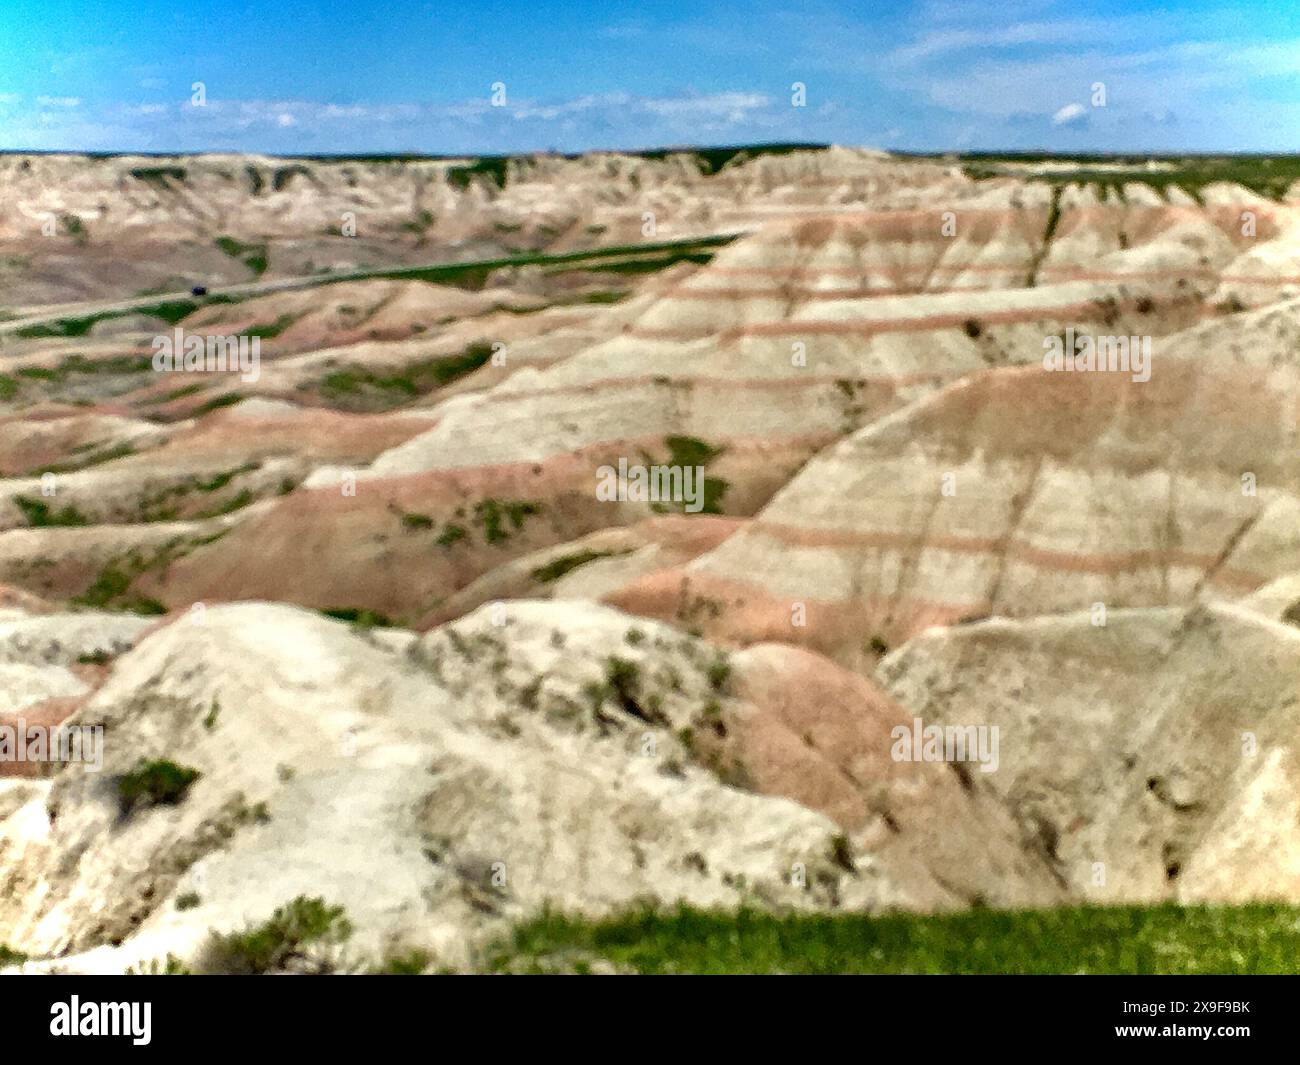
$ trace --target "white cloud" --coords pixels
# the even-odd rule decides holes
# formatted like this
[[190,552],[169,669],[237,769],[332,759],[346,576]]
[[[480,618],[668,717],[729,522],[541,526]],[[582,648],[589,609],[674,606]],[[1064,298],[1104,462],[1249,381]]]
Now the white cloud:
[[93,104],[76,110],[51,106],[6,133],[11,142],[29,147],[106,150],[241,150],[270,152],[424,150],[439,153],[654,147],[665,144],[728,143],[779,136],[794,139],[807,132],[799,123],[814,117],[782,105],[784,100],[761,92],[737,91],[644,96],[615,92],[549,100],[511,98],[507,107],[492,107],[487,96],[442,103],[329,103],[309,100],[209,98],[205,107],[192,106],[188,101]]
[[1052,126],[1064,126],[1079,127],[1087,124],[1087,109],[1076,101],[1064,106],[1054,113],[1051,120]]
[[651,113],[662,116],[732,117],[771,106],[771,98],[763,94],[734,92],[726,92],[710,95],[641,100],[640,106]]
[[547,121],[603,109],[627,108],[632,104],[632,98],[626,94],[620,93],[598,95],[587,95],[561,102],[542,104],[530,101],[517,102],[503,109],[517,120],[539,119]]
[[1100,20],[1055,20],[1051,21],[1018,23],[992,28],[945,29],[927,33],[914,43],[894,51],[890,56],[896,62],[909,63],[950,52],[968,49],[1004,49],[1037,44],[1066,44],[1105,37],[1113,40],[1117,28],[1114,22]]
[[37,104],[45,107],[68,108],[66,109],[76,108],[81,105],[81,99],[76,97],[64,97],[38,96],[36,99]]

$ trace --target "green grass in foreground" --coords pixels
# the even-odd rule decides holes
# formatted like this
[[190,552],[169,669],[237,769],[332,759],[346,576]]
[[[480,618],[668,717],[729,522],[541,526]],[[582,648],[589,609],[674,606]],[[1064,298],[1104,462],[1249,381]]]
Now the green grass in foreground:
[[549,913],[520,926],[489,956],[489,969],[516,971],[580,971],[599,959],[638,973],[741,974],[901,974],[1076,973],[1111,974],[1300,973],[1300,907],[1259,903],[1238,907],[1161,905],[1153,906],[1075,907],[1040,911],[997,911],[981,909],[946,915],[775,915],[750,909],[731,914],[683,907],[659,912],[640,910],[599,922]]

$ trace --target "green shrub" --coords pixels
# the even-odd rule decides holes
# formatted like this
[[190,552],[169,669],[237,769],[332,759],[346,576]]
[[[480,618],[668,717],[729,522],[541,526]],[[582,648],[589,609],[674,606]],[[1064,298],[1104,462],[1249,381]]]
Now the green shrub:
[[673,435],[665,438],[670,454],[667,464],[682,467],[705,466],[726,449],[716,448],[699,438],[681,435]]
[[628,553],[627,551],[582,551],[572,554],[559,557],[533,570],[531,576],[533,580],[543,583],[552,583],[570,572],[600,558],[611,557]]
[[482,178],[493,184],[499,189],[504,189],[507,181],[507,159],[503,157],[482,157],[477,159],[470,165],[449,167],[446,176],[448,184],[461,191],[466,191],[475,178]]
[[256,498],[251,489],[244,488],[224,502],[199,513],[195,518],[202,520],[224,515],[233,512],[251,504]]
[[162,615],[167,613],[167,607],[151,597],[126,595],[131,584],[140,571],[139,562],[133,562],[134,573],[128,573],[113,563],[107,564],[86,592],[72,600],[76,604],[90,607],[119,609],[145,615]]
[[416,949],[404,955],[398,955],[387,959],[383,965],[373,971],[375,975],[421,975],[431,964],[433,959],[428,953],[422,950]]
[[467,538],[468,534],[467,530],[463,526],[453,523],[448,523],[440,534],[435,542],[440,546],[446,548],[451,546],[461,540]]
[[606,682],[612,692],[621,698],[628,698],[634,695],[639,676],[639,667],[632,661],[616,656],[611,656],[606,662]]
[[297,176],[309,176],[309,170],[300,164],[295,164],[277,168],[273,172],[272,181],[273,191],[281,191],[287,188],[293,178]]
[[141,762],[135,769],[118,779],[118,794],[124,809],[129,810],[140,804],[157,805],[175,805],[183,801],[189,789],[201,776],[200,771],[163,759]]
[[83,222],[81,218],[72,214],[62,215],[60,221],[64,231],[78,243],[84,243],[88,235]]
[[23,514],[29,527],[85,526],[89,521],[75,507],[67,506],[58,511],[52,511],[44,501],[21,496],[16,496],[13,501]]
[[249,462],[235,468],[218,473],[209,479],[199,481],[196,486],[201,491],[207,493],[216,491],[224,487],[237,476],[247,472],[256,471],[260,466],[259,462]]
[[255,325],[243,331],[245,335],[252,338],[272,339],[278,336],[298,319],[298,315],[288,313],[280,315],[273,323]]
[[401,521],[404,528],[412,530],[420,530],[432,528],[434,524],[434,520],[429,516],[422,514],[410,512],[404,512],[401,516]]
[[215,243],[224,253],[233,258],[240,259],[258,278],[265,272],[267,265],[267,247],[266,243],[246,244],[227,236],[217,237]]
[[426,394],[472,372],[488,362],[492,355],[492,349],[488,344],[476,343],[458,353],[419,360],[391,372],[381,374],[362,367],[346,367],[326,375],[321,381],[321,388],[335,398],[355,394],[367,395],[372,405],[389,406]]
[[200,415],[233,405],[241,401],[244,397],[239,392],[229,392],[213,398],[196,407],[192,414]]
[[23,964],[29,957],[25,954],[14,950],[0,942],[0,967]]
[[717,691],[723,691],[731,675],[732,668],[726,658],[720,655],[707,668],[707,677],[711,687]]
[[114,563],[108,563],[83,595],[74,598],[73,602],[79,605],[101,608],[114,608],[145,615],[162,615],[167,613],[167,608],[160,602],[149,597],[126,595],[138,571],[134,574],[125,572]]
[[482,525],[486,542],[495,545],[509,540],[510,535],[505,526],[507,519],[514,532],[522,529],[526,517],[538,514],[542,507],[538,503],[523,501],[500,501],[490,498],[479,501],[474,508],[475,516]]
[[282,971],[292,962],[308,962],[320,971],[329,971],[328,960],[321,956],[324,951],[345,941],[351,935],[352,929],[342,906],[328,906],[322,898],[300,896],[276,910],[265,924],[229,934],[212,933],[203,954],[201,968],[208,973],[239,975],[257,975]]
[[112,599],[126,592],[133,578],[111,563],[103,569],[84,595],[79,600],[83,605],[96,606],[105,606]]
[[384,614],[365,608],[331,608],[320,611],[325,615],[335,619],[349,622],[365,628],[376,627],[393,627],[395,623]]
[[154,184],[165,185],[167,179],[183,182],[186,180],[187,172],[185,168],[176,166],[149,167],[135,168],[130,171],[131,176],[138,180]]

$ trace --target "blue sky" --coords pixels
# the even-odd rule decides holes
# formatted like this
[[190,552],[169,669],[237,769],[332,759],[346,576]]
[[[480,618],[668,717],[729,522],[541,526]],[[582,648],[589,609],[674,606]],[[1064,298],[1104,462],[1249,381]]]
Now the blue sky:
[[[1038,148],[1059,151],[1300,151],[1300,4],[1271,0],[1094,3],[1087,0],[976,0],[858,3],[644,3],[624,8],[592,0],[537,2],[374,0],[196,0],[188,4],[143,0],[0,0],[0,149],[479,153],[807,140],[911,150]],[[806,106],[791,106],[794,83],[806,86]],[[505,85],[505,106],[492,106],[492,84]],[[190,103],[195,81],[205,85],[205,105]],[[1105,85],[1105,107],[1093,106],[1093,84]]]

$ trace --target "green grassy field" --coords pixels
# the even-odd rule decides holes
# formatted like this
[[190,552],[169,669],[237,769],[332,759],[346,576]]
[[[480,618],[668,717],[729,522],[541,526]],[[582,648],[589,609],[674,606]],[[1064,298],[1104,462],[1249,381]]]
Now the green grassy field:
[[[530,253],[487,259],[422,266],[369,268],[303,278],[297,288],[316,287],[343,282],[374,279],[413,280],[458,286],[473,290],[482,288],[492,271],[508,267],[536,266],[548,268],[547,273],[588,270],[621,273],[649,273],[685,260],[697,264],[708,262],[716,250],[736,239],[735,233],[676,241],[650,242],[560,253]],[[82,337],[99,321],[133,315],[161,318],[174,325],[202,306],[239,303],[259,297],[265,293],[253,290],[236,293],[213,292],[201,297],[127,302],[121,307],[80,316],[54,316],[16,329],[16,335],[22,338]],[[608,293],[588,297],[588,302],[612,302]],[[263,331],[255,335],[272,338],[276,333]]]
[[[1166,199],[1171,188],[1180,189],[1198,202],[1203,202],[1203,188],[1215,182],[1235,183],[1271,199],[1280,199],[1300,176],[1300,155],[1159,156],[1087,155],[1050,156],[1033,153],[970,153],[959,157],[966,176],[978,180],[1009,175],[1059,186],[1094,186],[1123,200],[1125,182],[1147,185]],[[1008,165],[1018,163],[1050,164],[1043,171],[1031,175]],[[1148,159],[1164,163],[1165,168],[1154,170],[1147,168]]]
[[1164,906],[1075,907],[1041,911],[997,911],[982,909],[947,915],[775,915],[752,910],[731,914],[686,908],[657,912],[642,910],[599,922],[550,914],[521,925],[490,954],[486,967],[495,972],[587,971],[603,962],[631,972],[701,974],[991,974],[1227,974],[1300,972],[1300,907],[1266,904],[1234,906]]

